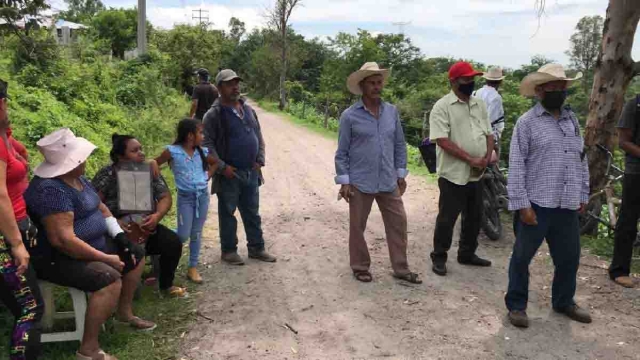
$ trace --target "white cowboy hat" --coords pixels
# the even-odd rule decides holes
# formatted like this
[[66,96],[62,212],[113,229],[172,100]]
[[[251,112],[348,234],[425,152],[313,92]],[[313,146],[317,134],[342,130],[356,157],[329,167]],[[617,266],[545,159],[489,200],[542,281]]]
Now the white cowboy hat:
[[540,85],[554,81],[563,81],[572,82],[581,78],[583,75],[580,71],[572,78],[567,77],[564,69],[561,64],[548,64],[541,67],[538,71],[528,74],[522,81],[520,87],[520,95],[527,97],[535,97],[535,88]]
[[62,128],[44,137],[37,142],[37,148],[43,155],[45,159],[34,171],[35,175],[42,178],[53,178],[68,173],[76,168],[84,162],[96,148],[96,146],[84,138],[76,137],[70,129],[66,128]]
[[503,75],[503,70],[499,67],[490,67],[487,72],[484,73],[483,78],[490,81],[502,81],[506,76]]
[[373,62],[366,62],[361,68],[350,75],[347,80],[347,86],[350,92],[355,95],[362,95],[362,91],[360,87],[360,83],[366,78],[375,75],[382,75],[385,83],[390,74],[390,70],[386,69],[380,69],[377,63]]

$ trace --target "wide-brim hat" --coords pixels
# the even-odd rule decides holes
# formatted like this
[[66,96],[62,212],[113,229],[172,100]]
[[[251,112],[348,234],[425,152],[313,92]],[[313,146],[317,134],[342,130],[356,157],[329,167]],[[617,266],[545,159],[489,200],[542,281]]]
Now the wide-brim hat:
[[76,137],[70,129],[66,128],[62,128],[46,136],[38,141],[36,145],[38,149],[43,155],[45,159],[42,163],[35,168],[34,175],[43,178],[52,178],[69,173],[86,161],[91,154],[97,147],[86,139],[80,137]]
[[520,95],[527,97],[535,97],[535,88],[540,85],[554,81],[566,81],[570,83],[576,80],[581,79],[583,75],[582,72],[578,72],[575,76],[571,78],[567,76],[563,67],[561,64],[548,64],[541,67],[538,71],[528,74],[522,81],[520,87]]
[[381,69],[377,63],[373,62],[367,62],[358,70],[354,72],[348,77],[347,82],[347,87],[350,92],[355,95],[362,95],[362,90],[360,84],[363,80],[371,76],[378,75],[383,75],[383,80],[385,84],[390,74],[390,69]]
[[491,81],[500,81],[504,80],[506,76],[503,75],[503,72],[501,68],[497,67],[490,67],[487,72],[486,72],[481,76],[485,79]]

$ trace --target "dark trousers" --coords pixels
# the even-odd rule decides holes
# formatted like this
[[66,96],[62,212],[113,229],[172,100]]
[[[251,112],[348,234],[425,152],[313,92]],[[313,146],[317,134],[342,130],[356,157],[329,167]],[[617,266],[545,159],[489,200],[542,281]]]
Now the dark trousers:
[[37,358],[41,350],[40,340],[41,336],[41,327],[40,322],[44,311],[44,307],[35,273],[31,266],[24,275],[18,276],[15,272],[17,268],[13,263],[13,259],[9,254],[8,250],[0,249],[0,299],[15,317],[10,339],[9,360],[32,360]]
[[439,178],[438,183],[440,191],[439,206],[439,212],[436,221],[434,236],[434,249],[431,254],[431,258],[433,262],[443,263],[447,261],[447,253],[451,246],[452,242],[454,227],[459,215],[462,214],[462,226],[458,254],[458,259],[467,259],[473,256],[478,246],[477,238],[480,230],[482,197],[481,186],[480,182],[470,182],[463,186],[455,184],[443,178]]
[[237,220],[235,216],[236,210],[239,210],[244,226],[248,244],[249,251],[259,251],[264,250],[264,242],[263,233],[261,227],[261,218],[259,214],[259,194],[260,176],[258,171],[250,170],[236,170],[237,177],[232,179],[222,177],[220,183],[220,188],[217,192],[218,201],[219,223],[219,228],[221,244],[221,249],[223,253],[229,253],[236,252],[238,243],[237,234]]
[[509,266],[509,280],[508,291],[505,297],[506,306],[510,310],[526,310],[528,301],[529,283],[529,265],[543,241],[546,238],[555,268],[552,289],[552,305],[554,309],[561,309],[574,304],[574,297],[576,289],[576,277],[579,265],[580,251],[579,216],[576,210],[542,208],[532,203],[537,219],[538,225],[534,226],[526,225],[520,219],[518,211],[514,213],[514,230],[516,238]]
[[156,228],[156,232],[148,237],[146,244],[146,253],[149,255],[160,255],[160,261],[159,288],[165,290],[173,286],[175,275],[182,253],[182,242],[177,234],[163,225],[159,224]]
[[628,276],[630,273],[631,262],[632,258],[633,244],[636,238],[638,230],[638,221],[640,217],[640,174],[625,174],[623,185],[622,203],[619,217],[615,233],[614,253],[611,265],[610,264],[609,272],[611,279],[622,276]]

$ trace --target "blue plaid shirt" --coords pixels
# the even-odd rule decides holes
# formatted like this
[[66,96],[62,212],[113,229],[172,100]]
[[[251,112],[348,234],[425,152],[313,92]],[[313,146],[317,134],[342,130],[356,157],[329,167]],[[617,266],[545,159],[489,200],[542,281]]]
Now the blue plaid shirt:
[[566,108],[562,110],[560,118],[556,119],[538,103],[518,120],[513,132],[510,150],[508,187],[509,199],[509,210],[518,210],[531,207],[531,203],[547,208],[579,209],[581,203],[587,203],[589,196],[589,173],[587,158],[582,156],[584,145],[577,119],[574,113]]

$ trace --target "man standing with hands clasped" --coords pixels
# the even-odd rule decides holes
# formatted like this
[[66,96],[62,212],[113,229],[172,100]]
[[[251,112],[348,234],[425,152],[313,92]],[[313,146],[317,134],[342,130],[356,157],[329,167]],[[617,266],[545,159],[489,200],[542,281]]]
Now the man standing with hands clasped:
[[509,285],[505,300],[509,313],[509,320],[514,326],[527,328],[530,324],[526,312],[529,288],[529,265],[542,242],[546,238],[555,268],[552,290],[552,304],[555,311],[561,313],[578,322],[591,323],[589,312],[575,305],[576,278],[580,257],[579,211],[583,211],[589,197],[589,171],[578,120],[571,110],[563,105],[567,95],[567,86],[583,76],[579,72],[575,78],[568,78],[560,64],[548,64],[523,79],[520,88],[521,96],[535,97],[540,101],[518,120],[513,132],[510,150],[508,187],[509,197],[509,210],[514,211],[514,230],[516,237],[509,268]]
[[450,67],[449,76],[452,91],[437,102],[430,114],[430,140],[437,144],[437,163],[438,183],[440,191],[439,208],[434,235],[434,249],[431,255],[434,273],[443,276],[447,273],[447,253],[451,246],[454,227],[459,215],[462,213],[462,226],[457,260],[460,264],[485,267],[491,266],[491,262],[475,255],[478,245],[477,239],[480,229],[482,197],[480,179],[491,159],[494,147],[494,140],[486,106],[482,100],[472,96],[475,85],[474,78],[484,73],[473,70],[471,63],[459,62]]
[[364,233],[374,199],[382,214],[392,266],[394,271],[394,277],[416,284],[422,283],[417,274],[410,272],[407,259],[407,219],[402,197],[406,189],[407,163],[407,153],[404,135],[398,112],[395,106],[381,100],[381,93],[390,70],[379,68],[378,64],[370,62],[363,65],[361,69],[351,74],[348,79],[347,84],[349,91],[355,95],[362,95],[362,99],[343,112],[340,120],[338,149],[335,156],[336,183],[341,185],[338,199],[343,198],[349,203],[350,217],[349,243],[350,263],[355,278],[362,282],[372,282],[372,276],[369,269],[371,263]]

